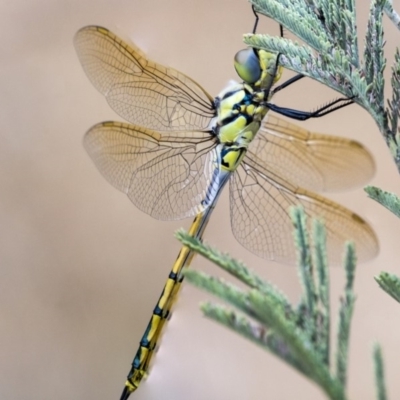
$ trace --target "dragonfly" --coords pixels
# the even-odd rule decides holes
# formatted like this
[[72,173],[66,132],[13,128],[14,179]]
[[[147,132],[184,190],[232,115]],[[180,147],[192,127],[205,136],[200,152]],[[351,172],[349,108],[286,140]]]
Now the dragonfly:
[[[363,183],[372,177],[375,168],[372,156],[360,143],[344,138],[310,132],[274,115],[269,110],[300,120],[321,116],[350,103],[351,99],[341,99],[310,113],[281,107],[271,102],[273,94],[302,77],[298,76],[276,87],[282,73],[277,54],[254,48],[241,49],[235,56],[235,68],[242,82],[231,84],[214,98],[201,86],[183,73],[152,61],[134,43],[127,43],[105,28],[97,26],[87,26],[78,31],[74,40],[79,59],[90,81],[106,98],[110,106],[129,123],[110,121],[94,125],[84,136],[84,146],[102,175],[114,186],[125,193],[138,209],[161,221],[195,217],[188,233],[200,240],[222,191],[229,181],[231,224],[233,233],[240,244],[260,257],[290,263],[296,260],[288,208],[300,203],[309,217],[321,217],[326,224],[329,258],[339,260],[344,240],[355,240],[359,258],[366,260],[376,256],[378,244],[374,231],[360,216],[315,192],[344,190]],[[190,265],[194,253],[183,245],[172,268],[136,353],[120,399],[126,400],[139,386],[148,371],[149,365],[174,300],[182,283],[182,269]]]

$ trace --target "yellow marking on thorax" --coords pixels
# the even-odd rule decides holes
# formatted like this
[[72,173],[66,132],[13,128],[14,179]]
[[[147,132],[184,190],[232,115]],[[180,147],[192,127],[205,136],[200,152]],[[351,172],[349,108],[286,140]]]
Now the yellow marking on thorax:
[[232,121],[232,122],[221,127],[219,133],[219,138],[221,143],[234,143],[236,142],[238,137],[238,133],[245,129],[247,124],[247,119],[243,116],[239,116],[239,117]]
[[233,113],[238,112],[235,110],[233,110],[233,108],[236,104],[240,104],[245,96],[245,92],[242,85],[241,85],[237,88],[233,88],[232,93],[232,94],[227,97],[222,99],[219,106],[218,112],[218,116],[220,120],[223,120],[230,117]]
[[283,72],[283,67],[279,65],[277,67],[277,54],[265,51],[266,50],[258,50],[259,62],[260,60],[261,75],[260,79],[253,85],[256,87],[265,88],[269,89],[280,79]]

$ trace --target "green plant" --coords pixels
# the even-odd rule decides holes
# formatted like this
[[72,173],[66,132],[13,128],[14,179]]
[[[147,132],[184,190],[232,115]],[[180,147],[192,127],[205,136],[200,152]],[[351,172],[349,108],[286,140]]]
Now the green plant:
[[400,19],[388,0],[372,0],[370,10],[362,60],[359,55],[359,41],[357,33],[355,0],[249,0],[258,12],[275,20],[302,40],[305,44],[300,44],[289,39],[267,35],[244,35],[244,42],[251,46],[280,54],[280,65],[316,80],[339,92],[348,98],[354,96],[353,100],[368,111],[375,121],[387,144],[399,171],[400,171],[400,138],[398,130],[398,124],[400,101],[400,52],[396,51],[391,69],[391,79],[392,93],[385,108],[384,74],[386,62],[383,50],[384,36],[382,21],[385,12],[400,30]]
[[[339,323],[336,338],[336,359],[330,359],[330,351],[333,341],[330,335],[330,327],[329,274],[327,262],[325,232],[322,222],[314,221],[311,245],[307,229],[306,217],[302,208],[292,208],[292,219],[295,229],[295,240],[298,251],[298,265],[303,291],[299,304],[291,304],[284,294],[268,282],[263,280],[248,269],[245,265],[206,245],[182,231],[177,232],[177,237],[182,243],[228,272],[247,286],[247,290],[241,289],[235,285],[194,270],[186,270],[184,274],[189,282],[217,296],[235,308],[213,303],[205,303],[200,307],[206,316],[224,325],[273,353],[319,385],[331,399],[340,400],[346,399],[348,348],[351,321],[355,299],[353,288],[356,260],[354,248],[350,242],[346,244],[344,262],[346,277],[346,283],[339,311]],[[378,395],[377,399],[385,399],[385,390],[382,360],[379,346],[374,349],[374,357]]]

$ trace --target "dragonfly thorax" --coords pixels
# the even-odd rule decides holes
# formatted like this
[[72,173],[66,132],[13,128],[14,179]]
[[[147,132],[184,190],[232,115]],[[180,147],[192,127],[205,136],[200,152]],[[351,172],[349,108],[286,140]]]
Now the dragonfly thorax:
[[218,96],[214,101],[217,113],[216,124],[214,128],[214,132],[218,137],[221,147],[221,164],[225,170],[234,171],[237,167],[244,156],[248,146],[254,138],[260,127],[261,122],[268,110],[264,96],[265,91],[257,91],[249,84],[241,83],[243,84],[235,84],[229,87]]
[[266,102],[262,92],[255,91],[250,85],[244,84],[235,84],[220,94],[214,101],[217,113],[217,119],[214,131],[220,142],[227,145],[232,144],[240,145],[246,147],[252,141],[260,126],[261,122],[268,110],[265,104]]
[[220,143],[245,147],[252,141],[260,126],[261,122],[268,110],[266,104],[269,99],[271,87],[280,79],[281,73],[281,69],[278,64],[278,58],[277,54],[251,48],[247,48],[236,53],[234,61],[235,68],[239,76],[243,79],[243,83],[230,86],[219,95],[214,101],[217,114],[217,121],[214,130],[219,139]]

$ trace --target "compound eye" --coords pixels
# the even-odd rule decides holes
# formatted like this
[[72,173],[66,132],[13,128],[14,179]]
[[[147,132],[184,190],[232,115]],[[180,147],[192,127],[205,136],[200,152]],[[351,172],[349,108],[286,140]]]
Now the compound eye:
[[237,72],[240,78],[245,82],[249,84],[253,84],[259,80],[261,76],[261,70],[259,60],[257,56],[252,48],[246,48],[248,49],[241,50],[237,52],[234,58],[234,65]]

